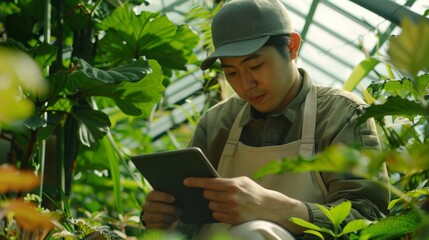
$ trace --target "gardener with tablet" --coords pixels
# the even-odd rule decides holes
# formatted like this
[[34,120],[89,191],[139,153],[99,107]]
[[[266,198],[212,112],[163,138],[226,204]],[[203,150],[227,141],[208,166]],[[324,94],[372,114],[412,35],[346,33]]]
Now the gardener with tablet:
[[[331,207],[350,200],[352,209],[347,221],[360,218],[373,220],[386,214],[389,197],[388,190],[373,182],[348,175],[328,172],[285,173],[280,175],[268,175],[257,181],[252,179],[253,174],[272,160],[300,155],[309,156],[321,151],[333,144],[359,145],[365,148],[379,149],[380,145],[374,121],[369,120],[358,126],[356,111],[364,108],[365,104],[360,98],[344,90],[314,85],[307,71],[298,67],[296,61],[302,37],[294,29],[286,8],[279,0],[231,0],[220,9],[212,21],[212,35],[215,51],[201,63],[201,70],[207,69],[218,59],[226,79],[237,94],[209,109],[201,118],[190,145],[201,149],[219,173],[220,178],[202,178],[190,176],[183,181],[186,187],[202,189],[213,217],[218,223],[203,224],[193,235],[192,239],[209,239],[215,233],[226,231],[236,239],[287,239],[306,238],[302,228],[288,220],[292,217],[297,217],[311,222],[321,227],[331,228],[330,222],[316,203]],[[175,205],[175,196],[158,190],[149,193],[142,207],[142,220],[148,229],[182,230],[189,226],[179,221],[182,210]]]

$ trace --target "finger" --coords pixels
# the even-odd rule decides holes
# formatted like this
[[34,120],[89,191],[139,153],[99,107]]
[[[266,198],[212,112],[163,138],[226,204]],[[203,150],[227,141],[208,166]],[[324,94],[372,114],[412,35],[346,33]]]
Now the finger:
[[166,229],[170,227],[178,221],[178,218],[174,216],[161,214],[145,213],[143,215],[144,222],[145,220],[146,226],[147,228],[151,228]]
[[175,200],[174,196],[170,194],[164,192],[156,191],[151,191],[147,196],[147,201],[156,202],[160,202],[173,203]]
[[143,215],[143,217],[144,221],[148,224],[167,223],[171,224],[172,223],[176,222],[178,219],[176,216],[172,215],[163,214],[155,213],[151,213],[145,212]]
[[229,213],[217,212],[213,212],[213,218],[218,221],[220,222],[229,224],[234,225],[240,224],[241,222],[238,215],[232,215]]
[[150,223],[152,224],[148,224],[147,223],[146,228],[151,229],[158,229],[163,230],[168,229],[175,223]]
[[175,216],[180,216],[182,212],[181,209],[171,204],[167,204],[158,202],[145,202],[142,206],[142,210],[146,213],[155,213],[168,215]]
[[209,209],[213,211],[213,212],[217,212],[221,213],[230,214],[236,212],[236,208],[228,204],[221,202],[214,201],[210,201],[209,204]]
[[236,199],[234,192],[217,191],[209,190],[204,190],[203,193],[204,198],[205,198],[212,201],[225,202],[230,204],[234,204],[237,202]]
[[204,188],[204,189],[217,190],[219,191],[228,189],[229,186],[230,188],[230,181],[229,179],[219,178],[201,178],[189,177],[191,178],[186,178],[184,181],[184,185],[189,187]]

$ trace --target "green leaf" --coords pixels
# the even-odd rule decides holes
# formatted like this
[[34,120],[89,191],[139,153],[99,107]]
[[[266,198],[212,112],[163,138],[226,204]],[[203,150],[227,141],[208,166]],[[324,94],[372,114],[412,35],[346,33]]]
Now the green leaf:
[[352,205],[350,201],[345,201],[338,205],[331,208],[330,211],[332,218],[333,222],[332,222],[335,228],[338,229],[341,224],[347,217],[350,214],[351,206]]
[[[68,89],[70,92],[83,91],[84,88],[86,92],[85,95],[90,96],[108,97],[115,101],[116,105],[126,114],[135,116],[140,115],[144,117],[148,117],[154,104],[160,100],[165,89],[164,85],[162,83],[164,76],[160,66],[156,61],[152,60],[146,61],[140,60],[133,63],[107,72],[109,73],[115,71],[117,76],[119,73],[125,76],[130,76],[131,79],[125,79],[117,84],[111,83],[95,83],[102,81],[100,74],[96,73],[98,70],[94,68],[87,67],[88,74],[73,74],[73,84],[69,85]],[[143,77],[143,72],[147,73]],[[110,81],[102,80],[108,82]]]
[[429,156],[428,152],[429,146],[429,142],[422,144],[415,144],[408,148],[406,153],[402,150],[395,150],[389,151],[385,153],[386,164],[389,166],[389,170],[396,172],[404,172],[411,175],[420,172],[424,171],[429,169]]
[[390,46],[387,52],[395,66],[404,70],[414,76],[416,76],[419,71],[429,66],[429,25],[428,21],[421,20],[417,23],[414,23],[410,18],[404,18],[401,23],[402,33],[398,36],[390,40]]
[[371,83],[368,87],[368,90],[374,97],[379,98],[382,96],[399,96],[403,98],[405,98],[411,95],[415,96],[417,92],[416,92],[414,88],[413,83],[410,79],[402,79],[400,80],[392,80],[376,82]]
[[47,124],[49,125],[47,125],[39,130],[37,133],[37,141],[40,141],[48,139],[49,136],[54,132],[55,128],[55,126],[51,125]]
[[423,75],[417,77],[416,82],[416,89],[418,93],[422,96],[428,94],[429,84],[429,73],[427,73]]
[[320,231],[322,231],[322,229],[318,226],[314,224],[299,218],[293,217],[292,218],[291,216],[290,221],[298,225],[306,228],[315,230]]
[[148,62],[142,59],[137,60],[129,64],[125,65],[109,70],[103,70],[93,67],[87,63],[83,59],[79,59],[79,63],[77,73],[80,72],[90,79],[105,84],[118,84],[124,82],[136,82],[140,80],[150,72]]
[[108,116],[104,113],[100,111],[88,108],[84,108],[76,107],[73,110],[73,114],[76,119],[78,123],[79,131],[79,138],[82,144],[89,147],[95,143],[100,140],[108,133],[110,125],[110,121]]
[[[178,26],[175,34],[171,40],[162,45],[158,46],[154,48],[150,48],[145,51],[146,56],[151,59],[155,59],[159,62],[161,66],[176,69],[186,70],[185,64],[189,62],[193,53],[193,49],[197,46],[199,39],[195,33],[187,26]],[[177,56],[173,58],[171,56]]]
[[[429,188],[424,188],[422,189],[412,190],[408,192],[405,193],[406,196],[415,200],[416,202],[420,197],[425,196],[429,196]],[[389,204],[388,209],[392,209],[398,202],[402,202],[405,200],[401,198],[399,198],[392,200]],[[422,182],[424,185],[427,181],[426,182]]]
[[[164,85],[162,83],[164,76],[162,72],[161,67],[157,62],[153,60],[149,60],[149,65],[152,70],[150,74],[146,75],[142,80],[134,83],[130,82],[125,82],[121,84],[117,87],[113,93],[117,95],[113,99],[118,105],[124,113],[131,115],[140,114],[140,111],[136,111],[136,107],[141,110],[142,117],[146,118],[150,116],[150,113],[154,104],[160,101],[162,94],[165,89]],[[120,99],[119,103],[116,101]]]
[[47,42],[44,42],[39,45],[33,49],[32,54],[32,56],[39,66],[43,69],[48,66],[52,64],[52,62],[54,62],[56,58],[57,48],[48,44]]
[[51,101],[54,103],[50,103],[50,104],[47,108],[48,111],[58,111],[70,113],[72,111],[73,103],[69,98],[56,98]]
[[119,97],[114,97],[113,99],[116,104],[121,110],[124,113],[128,115],[135,116],[141,115],[142,114],[142,110],[137,107],[135,103],[133,103],[130,99],[124,100]]
[[335,223],[334,219],[329,209],[324,206],[320,204],[316,204],[316,206],[317,206],[321,209],[325,216],[329,219],[332,224],[336,224]]
[[427,90],[429,86],[429,74],[425,74],[420,76],[419,76],[414,80],[409,79],[393,80],[374,82],[369,85],[367,90],[376,98],[380,98],[384,96],[399,96],[403,98],[411,97],[413,96],[418,97],[423,96],[427,94]]
[[0,12],[2,12],[2,14],[9,15],[11,15],[15,13],[19,13],[20,9],[16,6],[14,2],[2,2],[4,1],[0,2]]
[[282,170],[282,163],[278,161],[271,161],[266,165],[258,170],[254,175],[253,178],[256,180],[260,180],[263,176],[273,174],[277,174],[281,172]]
[[27,119],[24,123],[25,126],[33,131],[41,128],[46,124],[46,120],[43,118],[39,116],[31,116],[31,117]]
[[406,116],[412,118],[416,115],[429,116],[429,109],[424,109],[421,105],[414,101],[395,96],[392,96],[387,99],[385,103],[382,104],[372,105],[366,108],[363,114],[357,118],[358,123],[362,123],[366,121],[366,120],[370,118],[381,119],[386,116],[395,115]]
[[349,91],[353,91],[358,84],[364,77],[368,75],[370,71],[372,71],[375,67],[380,61],[377,59],[373,57],[369,57],[361,62],[356,66],[354,68],[348,79],[345,82],[343,86],[344,89]]
[[67,73],[65,70],[61,70],[53,74],[50,74],[47,78],[49,85],[49,94],[47,94],[51,97],[54,97],[58,95],[59,95],[60,92],[63,91],[66,85],[67,81]]
[[314,156],[305,157],[301,156],[298,156],[294,158],[286,158],[281,161],[280,168],[278,163],[270,163],[257,171],[255,175],[259,178],[264,176],[264,174],[277,174],[285,172],[296,172],[319,171],[347,173],[362,177],[371,178],[378,175],[380,167],[384,162],[386,158],[385,153],[372,149],[358,149],[342,144],[335,144],[328,147],[322,152],[318,153]]
[[114,65],[144,56],[148,59],[154,59],[158,61],[163,68],[186,70],[186,65],[193,55],[193,49],[197,46],[199,39],[197,35],[187,26],[177,26],[172,22],[165,15],[144,11],[137,15],[131,10],[127,4],[124,7],[118,8],[108,17],[99,24],[99,27],[105,30],[107,34],[99,41],[100,49],[102,50],[103,60],[108,62]]
[[142,11],[138,17],[128,4],[123,7],[116,8],[109,17],[105,18],[98,26],[106,31],[106,35],[101,39],[99,43],[102,50],[106,57],[106,60],[115,62],[120,61],[129,61],[127,60],[145,55],[142,50],[150,49],[168,42],[175,35],[176,27],[166,16],[161,16],[157,13]]
[[319,238],[324,240],[324,239],[323,235],[319,232],[312,230],[304,230],[306,231],[302,231],[305,233],[314,235],[318,237],[319,237]]
[[371,222],[367,220],[363,219],[357,219],[347,223],[347,224],[343,229],[341,233],[337,236],[340,236],[351,233],[356,232],[365,228],[370,225]]
[[362,230],[361,236],[370,235],[370,239],[375,239],[379,240],[386,239],[394,239],[395,237],[402,236],[407,233],[415,232],[418,229],[421,222],[421,218],[417,212],[411,212],[395,216],[391,215],[381,219]]
[[107,152],[107,156],[112,156],[108,158],[109,166],[110,171],[113,183],[114,195],[115,199],[116,211],[119,212],[123,212],[122,195],[121,177],[120,170],[120,161],[119,157],[115,152],[112,145],[111,144],[108,139],[109,138],[104,138],[101,142],[102,145],[104,145],[104,150],[105,148]]

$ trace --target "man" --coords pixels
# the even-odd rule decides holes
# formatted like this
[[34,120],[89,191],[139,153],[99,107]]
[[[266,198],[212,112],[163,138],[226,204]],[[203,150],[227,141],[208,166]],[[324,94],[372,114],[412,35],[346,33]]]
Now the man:
[[[205,70],[219,59],[227,81],[237,94],[207,111],[200,121],[190,145],[201,148],[223,178],[210,179],[202,178],[186,178],[184,184],[189,187],[203,188],[214,218],[221,223],[204,225],[195,238],[206,239],[214,232],[224,229],[238,239],[292,239],[303,236],[303,229],[289,221],[290,217],[296,217],[310,221],[319,226],[330,228],[330,223],[315,203],[334,206],[344,201],[352,201],[352,210],[348,220],[360,218],[375,219],[383,216],[388,204],[388,191],[371,181],[334,173],[285,173],[281,175],[266,176],[258,183],[251,179],[255,171],[274,159],[304,155],[312,155],[335,143],[359,145],[366,148],[381,148],[373,120],[360,125],[356,123],[356,109],[362,109],[365,105],[361,99],[346,91],[314,85],[307,72],[298,68],[295,61],[301,42],[300,35],[294,31],[286,9],[279,0],[233,0],[222,7],[212,21],[212,36],[216,51],[201,63],[201,69]],[[174,196],[155,191],[148,194],[146,203],[142,207],[142,218],[147,228],[176,229],[181,210],[173,206]]]

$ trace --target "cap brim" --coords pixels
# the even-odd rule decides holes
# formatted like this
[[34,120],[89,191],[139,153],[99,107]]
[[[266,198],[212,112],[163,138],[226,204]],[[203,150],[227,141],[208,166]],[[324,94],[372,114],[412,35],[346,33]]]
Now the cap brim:
[[223,45],[219,47],[208,57],[201,63],[200,68],[204,70],[208,69],[218,58],[223,57],[236,57],[248,55],[256,51],[262,47],[266,43],[270,36],[264,36],[258,38],[229,43]]

